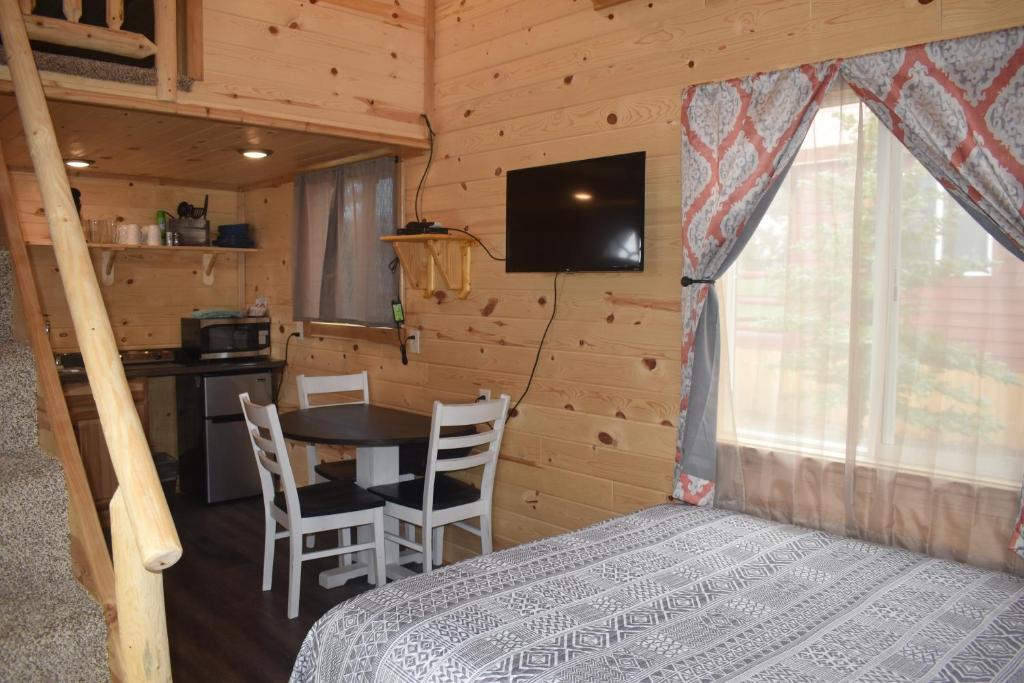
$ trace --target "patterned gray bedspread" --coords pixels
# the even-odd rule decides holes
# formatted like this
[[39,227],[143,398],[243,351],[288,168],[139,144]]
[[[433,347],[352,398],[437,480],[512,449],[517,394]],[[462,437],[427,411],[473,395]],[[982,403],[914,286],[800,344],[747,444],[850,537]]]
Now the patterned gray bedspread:
[[572,533],[461,562],[436,572],[396,582],[338,605],[316,623],[303,643],[291,681],[371,681],[379,683],[550,681],[581,683],[652,681],[1024,681],[1024,579],[717,509],[659,506]]

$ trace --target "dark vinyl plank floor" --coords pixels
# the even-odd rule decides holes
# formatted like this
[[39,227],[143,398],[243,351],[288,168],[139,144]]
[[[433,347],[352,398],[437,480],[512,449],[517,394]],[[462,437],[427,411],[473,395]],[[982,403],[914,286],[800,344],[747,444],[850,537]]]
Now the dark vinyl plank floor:
[[[303,562],[299,616],[293,620],[286,619],[288,541],[277,541],[272,591],[261,591],[261,572],[263,535],[262,502],[259,498],[209,505],[178,495],[170,504],[184,549],[182,560],[163,574],[173,677],[177,682],[286,681],[304,637],[313,623],[333,606],[369,588],[364,578],[328,591],[317,583],[319,571],[337,565],[336,557]],[[324,533],[317,539],[317,549],[336,544],[336,533]]]

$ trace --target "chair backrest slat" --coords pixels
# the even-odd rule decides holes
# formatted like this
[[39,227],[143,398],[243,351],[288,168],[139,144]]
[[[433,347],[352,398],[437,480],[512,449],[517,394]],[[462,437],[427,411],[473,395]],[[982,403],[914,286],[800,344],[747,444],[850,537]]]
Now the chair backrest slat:
[[261,464],[272,473],[280,477],[283,471],[278,462],[269,458],[262,452],[257,452],[256,456]]
[[255,444],[264,452],[270,454],[277,454],[277,445],[270,439],[265,438],[257,432],[252,433],[252,438]]
[[313,407],[310,402],[310,398],[316,395],[352,392],[361,392],[361,399],[326,405],[364,404],[369,402],[368,377],[366,370],[359,373],[344,375],[318,376],[299,375],[297,379],[299,404],[302,409]]
[[440,459],[436,461],[435,469],[442,472],[468,469],[482,465],[486,465],[491,460],[492,456],[489,452],[484,452],[478,454],[466,456],[458,458]]
[[500,399],[487,401],[479,401],[469,404],[443,404],[443,409],[440,419],[440,426],[457,426],[476,425],[493,421]]
[[445,437],[440,437],[438,441],[438,450],[448,450],[464,448],[470,448],[489,443],[493,441],[496,437],[495,433],[492,429],[487,431],[468,435]]

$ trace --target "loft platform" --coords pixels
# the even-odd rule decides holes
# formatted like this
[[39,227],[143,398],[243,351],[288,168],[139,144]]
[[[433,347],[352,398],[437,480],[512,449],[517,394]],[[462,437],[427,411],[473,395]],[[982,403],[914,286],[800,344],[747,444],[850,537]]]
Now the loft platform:
[[[202,48],[202,35],[198,30],[191,36],[186,35],[186,26],[196,27],[196,11],[181,13],[184,20],[179,28],[177,3],[173,0],[154,0],[150,3],[135,3],[125,7],[124,0],[108,0],[104,11],[92,2],[87,8],[81,0],[65,0],[57,12],[51,7],[36,7],[36,0],[19,0],[17,7],[24,25],[24,35],[36,44],[18,41],[13,49],[23,57],[34,56],[37,69],[49,69],[95,79],[126,83],[148,81],[151,92],[149,96],[161,101],[175,101],[180,86],[178,66],[185,66],[187,55]],[[152,57],[152,68],[144,67],[140,71],[108,69],[112,59],[115,64],[146,64]],[[61,58],[44,63],[39,61],[42,55],[57,47],[60,57],[73,56],[71,60]],[[11,33],[17,20],[13,14],[7,14],[5,32]],[[185,49],[179,54],[179,41]],[[126,30],[126,24],[131,26],[137,30]],[[9,56],[4,52],[4,65]]]
[[469,295],[471,286],[471,252],[472,238],[458,234],[424,234],[420,235],[401,235],[380,237],[381,241],[390,243],[394,249],[406,278],[406,283],[410,288],[422,291],[425,299],[433,296],[438,289],[437,275],[440,274],[446,289],[456,290],[457,298],[464,299]]

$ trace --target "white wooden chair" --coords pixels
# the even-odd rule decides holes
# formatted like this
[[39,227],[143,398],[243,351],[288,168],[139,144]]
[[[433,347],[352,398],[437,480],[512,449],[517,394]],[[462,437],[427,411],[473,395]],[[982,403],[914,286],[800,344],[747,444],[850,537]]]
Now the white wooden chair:
[[[314,407],[311,398],[317,395],[358,392],[362,397],[337,403],[316,404],[317,406],[336,405],[365,404],[369,403],[368,377],[366,370],[355,374],[324,376],[307,376],[303,374],[298,375],[297,380],[299,405],[302,410]],[[307,444],[307,480],[310,484],[331,481],[356,482],[356,461],[352,460],[318,463],[316,444]],[[339,545],[347,545],[351,544],[351,533],[347,530],[342,530],[339,536]],[[316,540],[311,536],[306,539],[306,548],[313,548]],[[343,560],[344,565],[352,564],[352,556],[346,556]]]
[[[357,392],[362,396],[346,402],[319,405],[336,405],[365,404],[369,403],[369,392],[367,371],[353,374],[325,376],[307,376],[301,373],[297,378],[299,408],[304,409],[314,407],[310,399],[315,395]],[[328,476],[317,472],[318,467],[316,445],[307,443],[307,482],[314,483],[332,480],[355,480],[355,461],[345,461],[338,463],[330,463],[330,465],[342,465],[331,470]]]
[[[386,583],[384,547],[383,500],[350,482],[328,482],[297,488],[295,482],[276,407],[272,404],[263,407],[251,402],[247,392],[239,396],[260,477],[265,513],[265,535],[262,590],[267,591],[272,588],[273,560],[276,539],[288,538],[290,550],[289,562],[288,619],[297,617],[302,561],[372,550],[375,556],[370,568],[379,587]],[[373,525],[374,537],[372,542],[303,553],[301,540],[304,535],[331,530],[350,530],[353,526]],[[275,493],[274,474],[280,478],[282,491]],[[283,531],[277,531],[277,525],[283,526]]]
[[[386,539],[421,554],[424,574],[440,563],[443,537],[439,532],[445,525],[452,524],[480,537],[482,554],[489,554],[493,550],[491,523],[493,486],[510,400],[504,393],[499,399],[460,405],[434,403],[426,473],[422,478],[373,487],[369,490],[387,501],[384,513],[406,523],[420,526],[422,543],[418,543],[405,536],[385,532]],[[442,473],[480,467],[484,467],[480,489]],[[483,425],[492,421],[494,425],[469,435],[441,437],[442,427]],[[439,450],[475,448],[486,445],[486,450],[456,458],[438,459]],[[480,526],[475,528],[464,521],[479,516]]]

